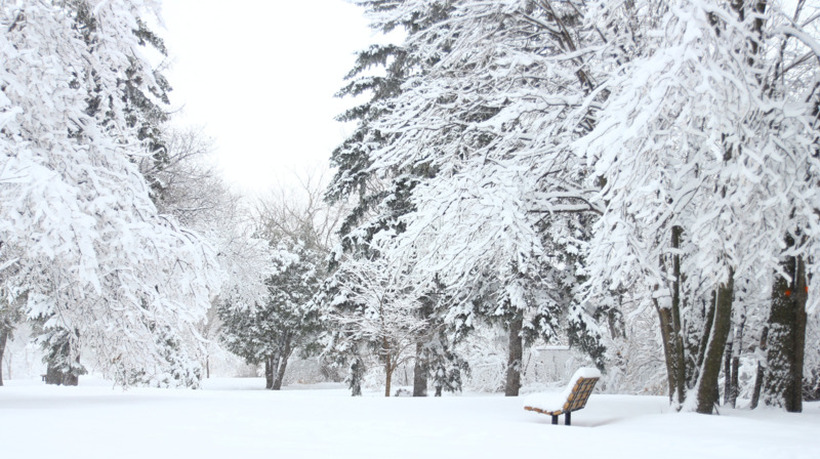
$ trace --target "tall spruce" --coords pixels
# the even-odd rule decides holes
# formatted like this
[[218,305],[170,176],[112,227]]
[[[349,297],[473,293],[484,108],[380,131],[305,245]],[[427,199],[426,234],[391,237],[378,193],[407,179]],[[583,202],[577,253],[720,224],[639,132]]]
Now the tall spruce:
[[246,306],[223,302],[217,310],[222,323],[221,338],[227,349],[245,360],[249,364],[264,365],[267,389],[280,390],[285,378],[288,361],[296,350],[310,351],[322,325],[319,308],[312,300],[322,282],[323,258],[315,249],[305,245],[303,241],[284,238],[273,242],[273,263],[275,271],[267,280],[268,296],[259,304]]
[[[508,396],[519,393],[522,340],[531,335],[549,340],[556,336],[557,324],[570,316],[582,324],[571,329],[585,336],[573,342],[600,352],[600,334],[593,323],[594,307],[577,305],[578,265],[563,262],[582,245],[587,215],[598,211],[590,201],[592,193],[583,186],[584,165],[566,146],[590,125],[591,119],[579,102],[596,88],[583,57],[559,59],[578,50],[578,36],[588,32],[577,10],[568,4],[556,7],[549,2],[498,2],[450,1],[447,19],[409,33],[405,43],[412,60],[421,63],[424,70],[411,76],[374,125],[387,141],[374,150],[371,169],[383,176],[397,170],[428,169],[436,172],[419,178],[411,193],[412,210],[399,218],[403,232],[379,240],[381,249],[412,266],[411,274],[424,282],[438,277],[455,299],[449,306],[450,326],[458,327],[481,317],[493,319],[508,329],[510,346]],[[394,23],[417,15],[422,2],[398,2],[393,10],[381,12],[381,22]],[[433,2],[427,11],[435,11],[440,2]]]
[[[329,187],[326,197],[330,203],[353,199],[353,207],[340,228],[341,252],[334,256],[334,268],[342,258],[354,262],[370,259],[374,261],[381,255],[371,242],[380,233],[402,233],[404,225],[399,218],[414,209],[410,197],[415,186],[426,177],[435,174],[435,169],[425,165],[405,168],[397,168],[381,173],[372,169],[372,152],[391,141],[373,124],[392,109],[392,101],[401,93],[402,87],[410,77],[424,72],[426,63],[410,57],[408,45],[374,45],[359,53],[356,64],[347,77],[350,83],[339,92],[339,97],[367,95],[368,101],[349,110],[338,118],[342,121],[356,121],[356,131],[333,152],[331,162],[338,170]],[[358,2],[374,19],[372,26],[386,34],[398,28],[411,35],[446,17],[450,2],[434,2],[412,6],[414,13],[385,20],[383,14],[400,9],[407,5],[388,5],[381,1]],[[452,349],[452,345],[440,342],[444,336],[438,327],[431,326],[427,333],[415,333],[419,342],[415,343],[416,396],[425,391],[429,369],[435,367],[437,376],[444,361],[455,362],[458,357],[452,352],[435,351],[443,348]],[[352,366],[361,371],[365,361],[359,354],[361,346],[344,345]],[[339,275],[328,293],[332,296],[338,294],[338,288],[358,277],[346,275],[343,266]],[[335,303],[336,313],[346,316],[358,308],[345,301]],[[458,371],[452,370],[447,373],[451,384],[437,382],[436,388],[461,388],[456,382]],[[425,310],[424,300],[418,299],[416,313],[424,324],[428,322],[430,312]],[[384,358],[392,353],[383,349],[379,352],[388,374],[394,365]],[[346,340],[343,332],[327,341],[338,345]],[[328,355],[335,355],[336,361],[346,353],[328,348]],[[347,339],[358,334],[352,332],[346,334]],[[358,381],[358,377],[351,376],[351,381]],[[444,381],[438,375],[436,381]],[[339,331],[348,329],[342,326]]]

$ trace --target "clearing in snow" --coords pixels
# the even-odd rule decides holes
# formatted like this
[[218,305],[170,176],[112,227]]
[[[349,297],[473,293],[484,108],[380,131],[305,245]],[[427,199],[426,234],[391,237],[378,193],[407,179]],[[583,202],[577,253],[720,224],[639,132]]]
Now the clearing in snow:
[[80,457],[84,459],[272,457],[304,458],[460,458],[577,457],[682,458],[820,458],[820,403],[806,403],[801,415],[768,409],[749,410],[721,410],[721,415],[711,416],[673,412],[664,397],[593,394],[586,408],[573,416],[573,426],[550,425],[550,417],[523,411],[520,398],[481,394],[423,398],[383,398],[377,391],[355,398],[341,385],[290,386],[279,392],[264,390],[264,379],[215,379],[206,381],[204,390],[131,389],[125,392],[105,382],[85,377],[79,387],[48,387],[37,381],[11,381],[0,389],[0,449],[4,458]]

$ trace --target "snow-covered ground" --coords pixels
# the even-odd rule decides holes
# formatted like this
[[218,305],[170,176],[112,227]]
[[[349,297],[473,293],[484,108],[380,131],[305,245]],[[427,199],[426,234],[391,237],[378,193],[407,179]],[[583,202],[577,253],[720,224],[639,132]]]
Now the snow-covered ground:
[[52,387],[35,380],[9,381],[0,390],[0,457],[5,459],[66,457],[87,459],[168,458],[404,458],[512,458],[523,457],[567,458],[610,457],[666,459],[675,458],[820,458],[820,403],[808,403],[803,414],[789,414],[772,410],[723,410],[720,416],[671,413],[663,397],[593,394],[586,409],[573,414],[573,426],[551,425],[549,417],[523,411],[520,398],[473,394],[435,398],[383,398],[374,393],[354,399],[339,385],[292,386],[280,392],[260,390],[262,379],[218,379],[208,381],[203,391],[134,389],[124,392],[103,381],[83,377],[80,388]]

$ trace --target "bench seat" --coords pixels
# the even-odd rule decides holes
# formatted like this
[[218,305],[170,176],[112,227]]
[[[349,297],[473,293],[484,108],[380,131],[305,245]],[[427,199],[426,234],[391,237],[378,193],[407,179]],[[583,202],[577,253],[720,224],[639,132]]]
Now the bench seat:
[[584,408],[597,382],[601,376],[600,372],[594,368],[579,368],[570,380],[568,386],[560,393],[539,393],[530,395],[524,399],[524,409],[535,412],[552,416],[552,424],[558,424],[558,415],[565,414],[565,425],[571,425],[571,412]]

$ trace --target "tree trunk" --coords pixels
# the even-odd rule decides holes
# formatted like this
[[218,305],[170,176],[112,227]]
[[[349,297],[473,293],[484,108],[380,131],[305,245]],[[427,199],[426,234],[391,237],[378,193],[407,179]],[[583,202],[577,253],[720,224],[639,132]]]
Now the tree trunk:
[[4,386],[3,377],[3,368],[4,354],[9,333],[5,328],[0,328],[0,386]]
[[[764,382],[764,404],[783,407],[789,412],[802,412],[802,402],[803,364],[805,348],[805,337],[807,317],[805,308],[807,297],[807,290],[805,268],[802,258],[788,257],[782,266],[792,280],[785,279],[778,274],[773,285],[767,348],[767,367]],[[794,246],[794,241],[787,237],[788,246]]]
[[510,323],[509,330],[509,337],[508,360],[505,391],[505,396],[518,396],[521,385],[521,366],[523,355],[523,340],[521,334],[523,327],[523,314],[518,313]]
[[676,328],[675,321],[673,317],[677,312],[672,308],[664,308],[659,306],[656,301],[656,308],[659,318],[665,359],[667,372],[667,379],[670,403],[681,403],[685,400],[686,392],[686,382],[685,375],[686,365],[681,330]]
[[[686,395],[686,362],[680,313],[682,300],[680,292],[682,277],[679,255],[674,255],[672,260],[673,266],[672,300],[669,308],[662,307],[655,298],[654,303],[659,316],[660,326],[666,364],[670,403],[683,403]],[[683,230],[680,226],[673,226],[671,246],[676,249],[680,247]]]
[[385,368],[385,394],[384,392],[385,397],[390,397],[391,388],[393,371],[391,355],[389,353],[386,357]]
[[416,344],[416,351],[414,369],[414,374],[413,397],[426,397],[427,395],[428,376],[427,371],[427,364],[424,357],[424,344],[420,342]]
[[[680,292],[683,281],[683,276],[681,270],[680,255],[676,254],[673,258],[673,274],[674,276],[671,315],[673,328],[675,332],[674,336],[673,347],[676,365],[674,369],[676,373],[675,382],[675,387],[677,395],[678,403],[683,403],[686,396],[686,355],[684,346],[682,320],[681,319],[682,300]],[[680,248],[683,229],[679,226],[672,227],[672,245],[675,249]]]
[[273,357],[265,357],[265,369],[266,385],[266,389],[272,389],[274,381],[273,372]]
[[[46,384],[55,385],[77,386],[79,381],[79,375],[85,372],[80,362],[80,357],[78,352],[72,360],[72,342],[71,332],[64,330],[60,330],[56,335],[47,350],[47,357]],[[75,330],[74,337],[78,338],[78,334]]]
[[[758,406],[764,379],[765,377],[765,369],[764,364],[760,361],[758,361],[756,374],[752,397],[751,400],[750,409],[754,409]],[[762,329],[759,347],[759,353],[765,353],[767,348],[768,332],[768,325]]]
[[731,327],[733,286],[733,271],[730,270],[727,282],[720,285],[715,299],[714,314],[708,340],[705,344],[705,348],[696,391],[697,403],[696,412],[704,414],[711,414],[718,399],[718,379],[721,368],[721,361]]
[[738,394],[739,392],[739,355],[735,354],[732,358],[731,374],[730,377],[731,380],[728,404],[731,408],[736,408]]
[[712,292],[712,296],[708,306],[704,308],[706,311],[704,315],[705,322],[698,345],[693,350],[693,354],[696,356],[695,367],[699,373],[706,357],[707,348],[712,335],[712,333],[715,317],[718,299],[717,292]]
[[724,405],[728,405],[730,403],[732,388],[731,386],[732,382],[731,373],[732,375],[732,365],[734,337],[732,332],[730,332],[727,338],[726,349],[725,347],[723,368],[724,376]]
[[274,380],[272,390],[281,390],[283,383],[289,358],[285,356],[279,358],[274,376]]
[[288,339],[283,348],[277,355],[273,368],[274,382],[273,380],[272,390],[281,390],[283,383],[289,358],[292,353],[290,339]]
[[674,351],[675,331],[672,326],[671,313],[671,309],[662,307],[656,299],[653,299],[659,320],[661,335],[661,339],[665,358],[669,399],[670,403],[674,403],[677,390],[677,363]]
[[743,337],[745,326],[745,315],[741,315],[740,322],[735,330],[732,347],[730,368],[726,376],[728,383],[725,398],[725,403],[733,408],[736,408],[736,403],[739,391],[739,364],[740,354],[743,347]]
[[356,356],[353,361],[350,368],[350,379],[349,386],[351,390],[351,396],[362,396],[361,383],[364,372],[364,365],[360,358]]

